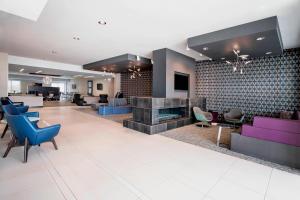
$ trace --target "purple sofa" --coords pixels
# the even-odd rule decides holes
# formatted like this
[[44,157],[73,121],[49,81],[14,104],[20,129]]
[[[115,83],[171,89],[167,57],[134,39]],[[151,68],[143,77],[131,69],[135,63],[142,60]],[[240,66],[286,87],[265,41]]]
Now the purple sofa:
[[253,126],[247,125],[243,125],[242,128],[242,135],[259,139],[276,142],[279,143],[291,145],[300,147],[300,120],[290,120],[274,118],[260,117],[254,117]]
[[231,150],[237,152],[250,156],[273,162],[291,167],[300,169],[300,120],[289,120],[276,118],[258,117],[254,117],[253,125],[243,125],[241,134],[239,133],[231,133]]

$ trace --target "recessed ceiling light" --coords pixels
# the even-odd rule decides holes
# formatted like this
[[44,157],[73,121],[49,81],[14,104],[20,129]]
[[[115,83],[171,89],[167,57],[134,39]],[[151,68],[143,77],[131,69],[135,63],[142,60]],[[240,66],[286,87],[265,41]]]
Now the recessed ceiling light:
[[95,76],[85,76],[87,77],[83,77],[86,78],[93,78]]
[[238,56],[242,59],[245,60],[250,56],[248,55],[244,54],[246,55],[242,55]]
[[208,50],[208,47],[204,47],[203,50],[206,51]]
[[212,61],[212,58],[209,58],[210,61]]
[[41,70],[40,70],[35,73],[41,73],[43,71]]
[[260,41],[261,41],[265,39],[265,37],[259,37],[255,40]]
[[77,75],[73,76],[74,78],[83,76],[81,75]]
[[19,72],[23,72],[24,70],[24,68],[23,68],[19,70]]
[[266,52],[266,55],[268,55],[272,54],[271,50],[270,52]]
[[224,56],[223,58],[222,56],[221,60],[225,60]]
[[73,37],[73,39],[79,41],[81,39],[78,37]]
[[98,24],[102,25],[106,25],[107,23],[107,22],[103,20],[100,20],[99,19]]

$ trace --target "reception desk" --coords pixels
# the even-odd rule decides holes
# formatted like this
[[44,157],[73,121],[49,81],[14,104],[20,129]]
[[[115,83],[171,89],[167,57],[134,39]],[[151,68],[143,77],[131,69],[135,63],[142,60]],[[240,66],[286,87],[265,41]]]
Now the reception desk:
[[43,107],[43,97],[39,96],[27,95],[23,95],[25,96],[19,95],[21,96],[9,96],[10,100],[12,100],[14,102],[24,102],[24,104],[29,106],[30,107]]
[[89,104],[94,104],[99,103],[100,98],[98,97],[100,96],[84,96],[83,99],[86,103],[86,104],[91,105]]

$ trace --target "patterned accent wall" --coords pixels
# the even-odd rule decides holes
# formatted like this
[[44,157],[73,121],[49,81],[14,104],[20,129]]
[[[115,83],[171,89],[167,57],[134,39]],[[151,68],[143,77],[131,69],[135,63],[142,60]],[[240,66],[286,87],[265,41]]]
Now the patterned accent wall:
[[252,61],[244,70],[244,74],[234,73],[232,67],[224,62],[208,61],[201,61],[196,64],[196,96],[201,97],[207,97],[207,109],[218,111],[221,113],[231,108],[240,108],[245,112],[247,121],[250,121],[254,115],[265,116],[272,116],[277,117],[281,111],[292,111],[295,109],[300,110],[300,48],[295,49],[289,49],[284,51],[283,55],[257,58],[250,61]]
[[124,97],[128,99],[128,101],[131,96],[136,96],[141,97],[148,96],[146,97],[152,96],[152,70],[148,71],[141,71],[141,77],[138,77],[134,79],[130,79],[130,77],[131,73],[121,73],[121,91],[124,95]]

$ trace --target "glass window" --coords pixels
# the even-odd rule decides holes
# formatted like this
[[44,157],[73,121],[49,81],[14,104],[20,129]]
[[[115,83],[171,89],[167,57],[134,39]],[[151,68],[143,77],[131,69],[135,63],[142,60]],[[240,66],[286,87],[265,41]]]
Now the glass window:
[[66,84],[63,82],[54,82],[50,85],[53,87],[59,87],[60,88],[60,92],[65,93],[66,91]]
[[9,80],[8,83],[8,92],[11,93],[21,93],[21,81],[17,80]]

